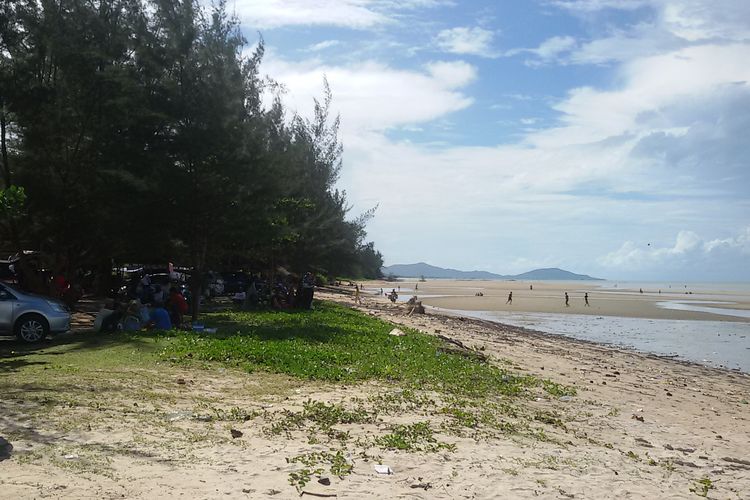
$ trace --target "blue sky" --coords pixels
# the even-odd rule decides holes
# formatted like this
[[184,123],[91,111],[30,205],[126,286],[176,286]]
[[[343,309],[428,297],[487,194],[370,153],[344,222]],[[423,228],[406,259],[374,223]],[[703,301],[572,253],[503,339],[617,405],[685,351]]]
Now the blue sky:
[[613,279],[654,280],[750,280],[750,31],[750,3],[746,0],[510,0],[499,1],[387,0],[237,0],[228,4],[240,17],[245,34],[252,43],[262,33],[267,50],[261,71],[285,86],[283,98],[290,110],[309,116],[313,98],[321,96],[325,74],[334,95],[333,109],[341,115],[344,165],[338,186],[347,191],[353,215],[379,205],[367,232],[389,264],[424,261],[437,266],[515,273],[538,267],[557,267]]

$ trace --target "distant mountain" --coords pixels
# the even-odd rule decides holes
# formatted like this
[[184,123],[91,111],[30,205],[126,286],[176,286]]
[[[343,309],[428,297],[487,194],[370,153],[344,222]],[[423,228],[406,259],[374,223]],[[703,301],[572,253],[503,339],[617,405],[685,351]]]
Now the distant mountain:
[[588,280],[603,280],[600,278],[595,278],[588,275],[577,274],[557,268],[544,268],[534,270],[514,276],[513,279],[526,280],[556,280],[565,281]]
[[418,277],[423,276],[427,278],[460,279],[506,279],[509,277],[484,271],[463,271],[452,269],[447,269],[434,266],[422,262],[414,264],[408,264],[404,265],[400,264],[385,267],[381,268],[384,275],[392,274],[401,277]]
[[517,275],[500,275],[484,271],[464,271],[442,268],[421,262],[414,264],[399,264],[383,267],[382,271],[385,276],[390,274],[400,277],[418,278],[422,276],[426,278],[451,279],[471,279],[504,280],[516,279],[521,280],[555,280],[566,281],[589,280],[602,280],[586,275],[577,274],[557,268],[538,269]]

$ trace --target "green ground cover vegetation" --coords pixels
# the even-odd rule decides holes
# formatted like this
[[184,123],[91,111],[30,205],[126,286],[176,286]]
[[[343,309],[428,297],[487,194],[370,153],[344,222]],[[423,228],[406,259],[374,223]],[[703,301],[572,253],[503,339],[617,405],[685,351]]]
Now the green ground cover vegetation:
[[264,369],[309,379],[350,382],[368,380],[397,381],[407,386],[475,396],[518,394],[526,388],[541,384],[557,392],[569,391],[549,381],[540,381],[533,377],[515,374],[501,368],[440,350],[441,339],[411,330],[405,337],[388,335],[394,325],[333,303],[321,303],[312,311],[288,312],[269,311],[255,312],[220,312],[207,315],[206,323],[218,328],[217,334],[182,333],[169,337],[162,352],[163,357],[182,362],[198,360],[227,363],[251,370]]
[[[17,408],[6,418],[26,422],[8,435],[13,439],[36,439],[28,429],[46,425],[66,434],[127,417],[141,446],[155,446],[184,457],[184,450],[204,442],[229,443],[227,427],[247,425],[260,430],[267,439],[287,439],[308,444],[310,452],[286,458],[296,468],[289,473],[289,483],[301,490],[311,479],[329,474],[342,478],[352,472],[355,460],[380,462],[382,453],[449,453],[457,448],[456,438],[486,440],[502,438],[563,443],[556,436],[567,431],[563,415],[532,408],[533,400],[544,394],[550,399],[575,393],[575,389],[497,366],[490,360],[445,351],[440,338],[403,327],[406,336],[389,336],[393,324],[334,303],[316,302],[313,311],[222,311],[206,314],[206,325],[217,328],[217,333],[163,331],[107,334],[82,333],[60,337],[45,345],[32,347],[12,344],[12,351],[0,346],[0,388]],[[348,386],[367,381],[366,396],[343,396],[336,403],[308,398],[270,407],[260,404],[261,399],[282,400],[306,384],[313,392]],[[207,380],[221,380],[222,376],[231,377],[235,388],[200,390]],[[45,461],[45,444],[25,459]],[[75,453],[87,453],[98,460],[96,451],[78,447]],[[237,384],[243,377],[261,384]],[[103,446],[104,457],[112,453]]]

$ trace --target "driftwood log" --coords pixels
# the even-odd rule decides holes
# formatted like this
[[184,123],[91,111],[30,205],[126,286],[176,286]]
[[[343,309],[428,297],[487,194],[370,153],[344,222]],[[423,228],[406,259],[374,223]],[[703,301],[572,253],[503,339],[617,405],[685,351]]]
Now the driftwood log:
[[436,336],[446,344],[439,347],[438,350],[449,354],[455,354],[481,362],[487,362],[488,360],[487,356],[483,353],[470,348],[460,341],[443,335],[438,335]]

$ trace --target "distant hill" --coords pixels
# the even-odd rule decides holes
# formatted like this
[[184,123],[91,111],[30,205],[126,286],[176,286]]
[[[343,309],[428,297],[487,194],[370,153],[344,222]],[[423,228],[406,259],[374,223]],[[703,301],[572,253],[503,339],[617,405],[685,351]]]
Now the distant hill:
[[452,269],[447,269],[434,266],[422,262],[414,264],[398,264],[381,268],[385,276],[391,274],[401,277],[418,277],[423,276],[427,278],[462,279],[506,279],[509,277],[484,271],[463,271]]
[[544,268],[534,270],[514,276],[514,279],[525,280],[557,280],[564,281],[587,280],[603,280],[600,278],[595,278],[588,275],[577,274],[557,268]]
[[418,278],[422,276],[426,278],[451,279],[472,279],[505,280],[517,279],[522,280],[553,280],[566,281],[589,280],[602,280],[587,275],[577,274],[557,268],[538,269],[517,275],[501,275],[483,271],[463,271],[438,267],[421,262],[414,264],[398,264],[383,267],[382,271],[385,276],[392,274],[398,277]]

